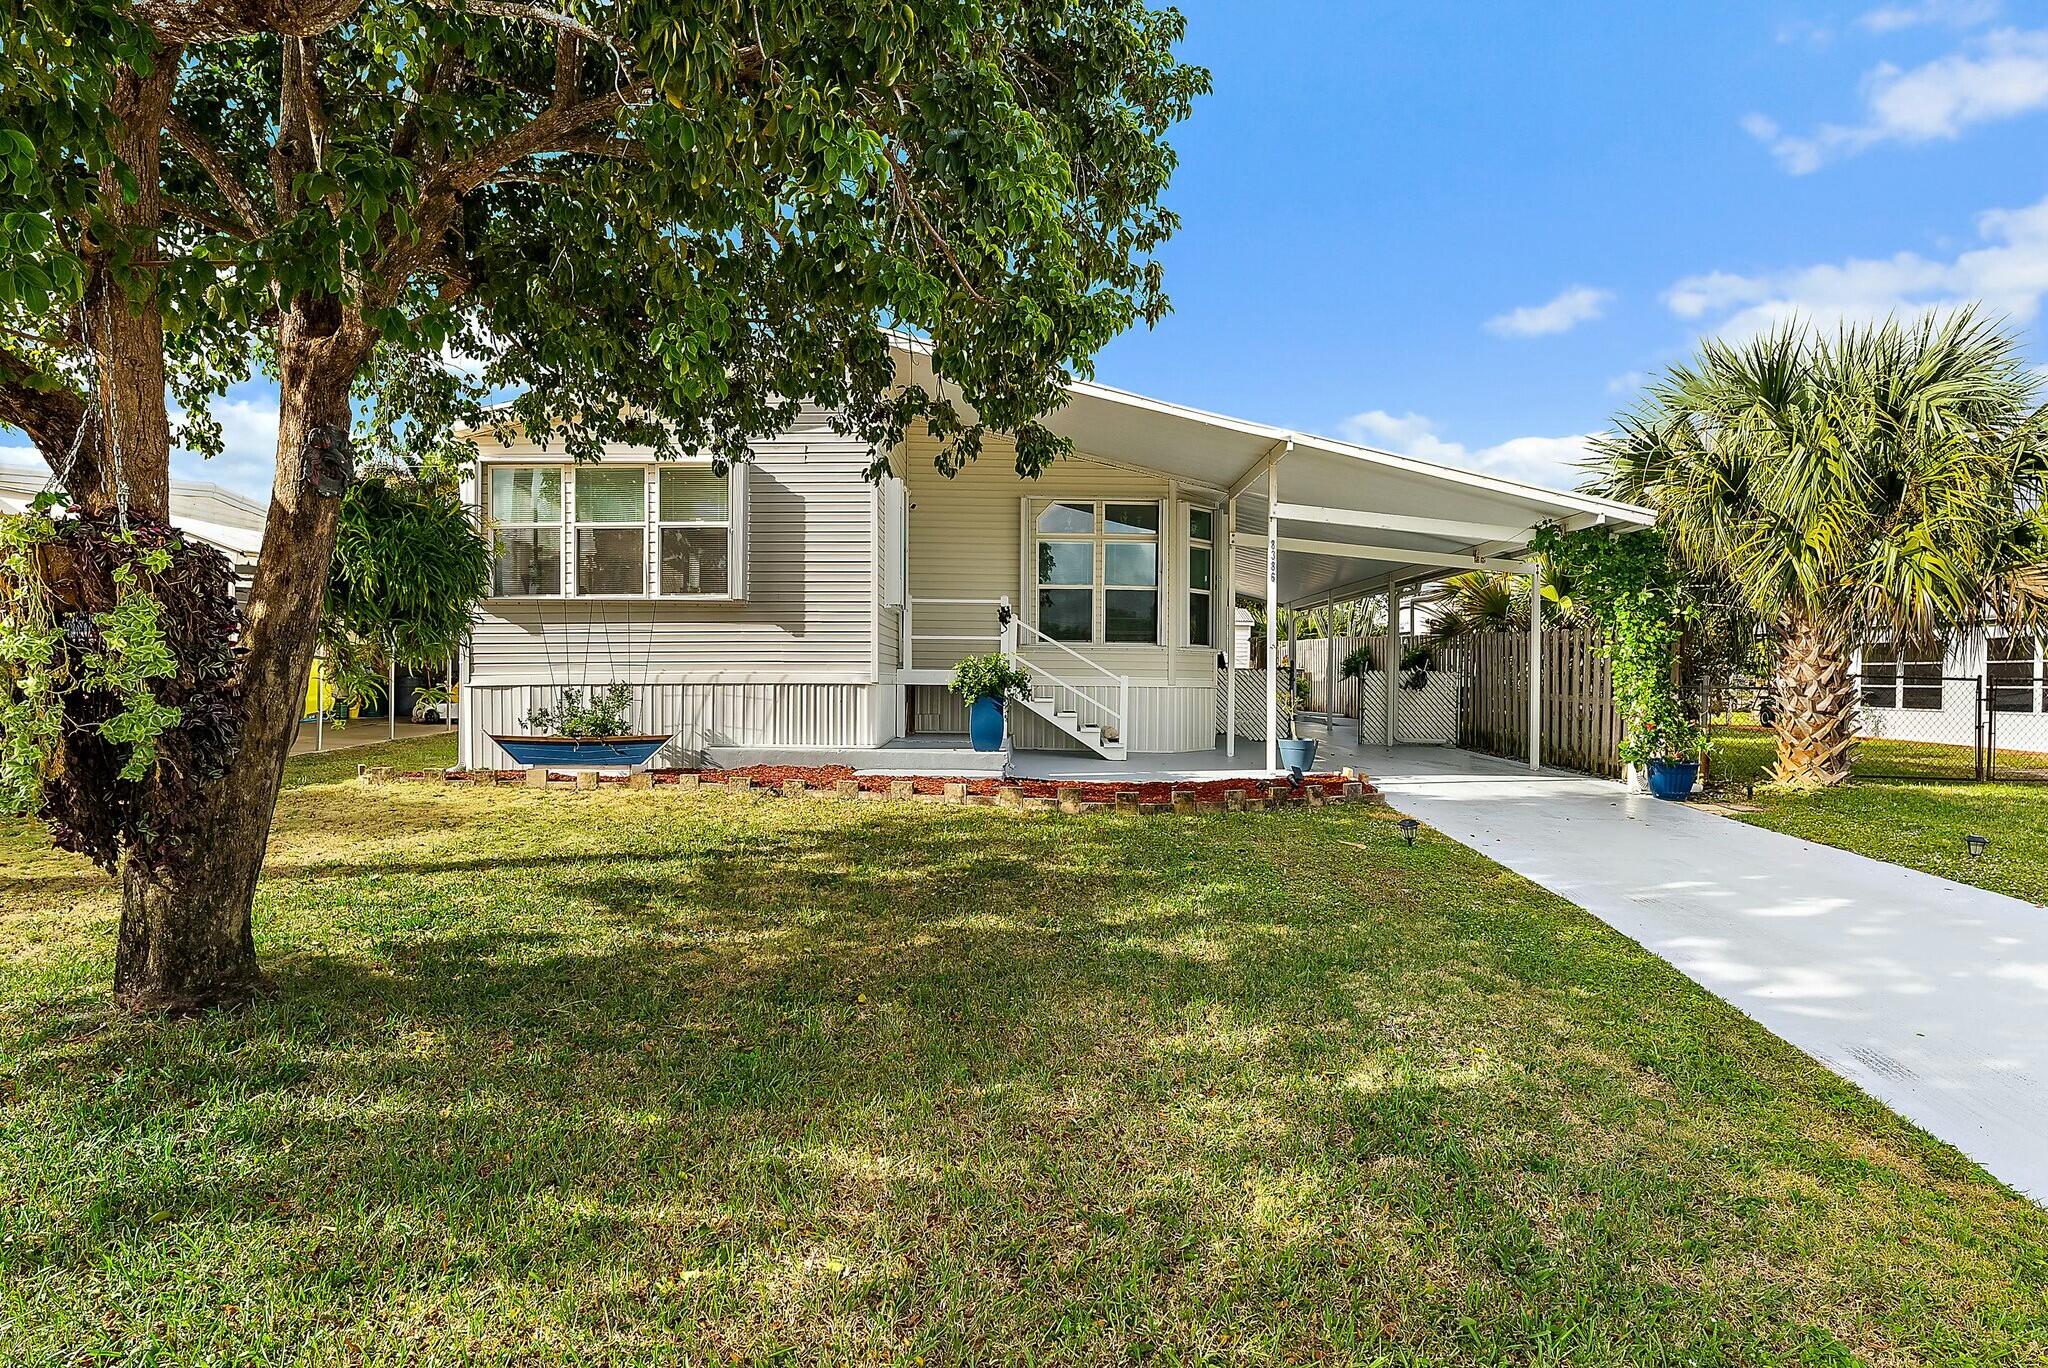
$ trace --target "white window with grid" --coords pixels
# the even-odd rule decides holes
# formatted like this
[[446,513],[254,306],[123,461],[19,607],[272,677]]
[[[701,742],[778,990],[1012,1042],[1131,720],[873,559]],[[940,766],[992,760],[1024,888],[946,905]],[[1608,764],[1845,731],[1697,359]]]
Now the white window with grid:
[[1160,537],[1162,505],[1158,501],[1064,500],[1034,504],[1036,620],[1039,630],[1055,641],[1086,644],[1160,644],[1162,625]]
[[488,513],[493,529],[492,594],[497,598],[554,597],[563,593],[563,470],[559,467],[496,465],[489,468],[487,485]]
[[1216,509],[1202,506],[1189,506],[1187,510],[1188,533],[1186,569],[1188,645],[1198,647],[1213,647],[1215,643],[1214,613],[1215,535]]
[[487,464],[484,484],[493,535],[493,596],[498,598],[565,597],[606,598],[641,597],[718,600],[743,597],[744,467],[735,465],[721,476],[707,461],[652,465],[603,463],[579,466]]
[[1993,636],[1986,640],[1986,678],[1991,711],[2002,713],[2039,713],[2044,711],[2041,643],[2035,638],[2023,636]]
[[655,470],[659,593],[664,597],[723,598],[733,597],[733,565],[736,555],[732,492],[733,474],[721,475],[708,465],[667,466]]

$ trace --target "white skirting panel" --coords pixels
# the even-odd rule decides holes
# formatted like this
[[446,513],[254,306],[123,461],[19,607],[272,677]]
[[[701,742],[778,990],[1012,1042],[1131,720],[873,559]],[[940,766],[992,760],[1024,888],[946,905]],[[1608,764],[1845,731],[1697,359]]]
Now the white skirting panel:
[[[1129,687],[1131,716],[1126,738],[1129,750],[1136,752],[1164,753],[1207,750],[1214,746],[1213,713],[1216,690],[1207,682],[1191,685],[1133,684]],[[950,690],[940,686],[916,686],[913,709],[917,731],[932,734],[964,734],[967,729],[966,708]],[[1086,748],[1044,719],[1020,706],[1011,708],[1012,745],[1019,750],[1084,752]],[[1117,690],[1113,685],[1083,687],[1081,691],[1097,706],[1081,708],[1081,721],[1099,723],[1108,718],[1104,705],[1113,706]]]
[[[881,729],[893,723],[882,698],[885,686],[836,683],[712,684],[667,683],[636,686],[629,727],[635,734],[672,734],[676,739],[652,762],[656,767],[692,764],[705,746],[739,746],[844,748],[876,746],[886,739]],[[561,689],[545,685],[467,685],[463,691],[461,763],[468,768],[511,768],[510,756],[488,739],[492,734],[517,735],[531,731],[524,719],[534,707],[552,703]]]
[[[1264,668],[1255,669],[1238,669],[1233,672],[1236,694],[1235,729],[1238,738],[1259,741],[1265,740],[1267,686],[1268,676]],[[1227,729],[1226,699],[1219,672],[1219,686],[1211,691],[1214,698],[1212,724],[1214,733],[1221,736]]]
[[[1422,689],[1409,689],[1404,682],[1398,693],[1397,740],[1404,744],[1453,744],[1457,739],[1461,681],[1454,672],[1431,671]],[[1385,712],[1384,675],[1375,673],[1366,675],[1361,682],[1362,744],[1385,744]]]
[[[1424,689],[1400,688],[1398,701],[1397,736],[1403,744],[1450,744],[1456,741],[1461,680],[1454,672],[1430,671]],[[1239,738],[1262,742],[1265,738],[1266,674],[1264,670],[1240,670],[1235,673],[1237,684],[1236,732]],[[1358,683],[1363,723],[1361,735],[1365,744],[1384,744],[1385,726],[1384,675],[1371,672]],[[1213,723],[1219,735],[1226,729],[1221,687],[1215,691],[1216,701]],[[1317,735],[1320,721],[1307,724],[1306,735]],[[1348,732],[1353,724],[1347,717],[1343,725]]]

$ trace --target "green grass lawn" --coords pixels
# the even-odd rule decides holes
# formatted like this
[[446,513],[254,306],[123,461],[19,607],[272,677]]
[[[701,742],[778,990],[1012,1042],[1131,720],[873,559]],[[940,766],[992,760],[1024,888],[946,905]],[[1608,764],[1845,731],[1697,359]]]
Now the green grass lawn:
[[[1753,798],[1756,811],[1738,811],[1740,820],[2040,903],[2048,903],[2048,786],[2036,784],[1860,778],[1842,787],[1808,796],[1759,788]],[[1770,735],[1738,728],[1718,734],[1713,742],[1712,774],[1721,783],[1763,782],[1775,755]],[[1882,741],[1862,743],[1860,762],[1891,773],[1911,773],[1917,764],[1931,773],[1949,773],[1955,748]],[[1991,839],[1984,857],[1969,856],[1964,837],[1981,834]]]
[[445,755],[438,740],[295,765],[259,898],[258,944],[276,991],[245,1013],[186,1024],[123,1022],[106,1009],[115,903],[104,880],[17,824],[0,836],[0,1353],[12,1362],[734,1362],[2041,1363],[2048,1354],[2048,1216],[1587,916],[1432,833],[1405,849],[1382,809],[1142,818],[615,790],[578,794],[309,781]]

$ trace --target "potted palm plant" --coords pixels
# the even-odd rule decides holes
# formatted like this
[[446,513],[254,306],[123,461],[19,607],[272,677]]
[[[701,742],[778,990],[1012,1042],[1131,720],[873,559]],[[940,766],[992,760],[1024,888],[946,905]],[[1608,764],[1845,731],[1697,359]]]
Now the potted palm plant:
[[969,707],[969,730],[973,749],[978,752],[993,752],[1002,749],[1004,734],[1004,708],[1009,698],[1027,695],[1031,685],[1030,673],[1000,652],[964,658],[955,668],[951,688]]

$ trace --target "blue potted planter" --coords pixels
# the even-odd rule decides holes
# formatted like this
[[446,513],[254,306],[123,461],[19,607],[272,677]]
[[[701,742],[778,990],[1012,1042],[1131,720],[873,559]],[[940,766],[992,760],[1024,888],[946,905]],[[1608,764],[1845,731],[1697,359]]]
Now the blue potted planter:
[[1004,729],[1004,711],[1002,701],[997,698],[984,696],[975,699],[970,707],[970,736],[973,749],[978,752],[996,752],[1002,749]]
[[1313,770],[1318,741],[1311,739],[1284,739],[1278,742],[1279,759],[1282,768],[1299,771],[1305,775]]
[[1651,792],[1656,798],[1666,800],[1684,800],[1690,795],[1698,779],[1699,760],[1681,761],[1654,758],[1648,765],[1648,784]]

